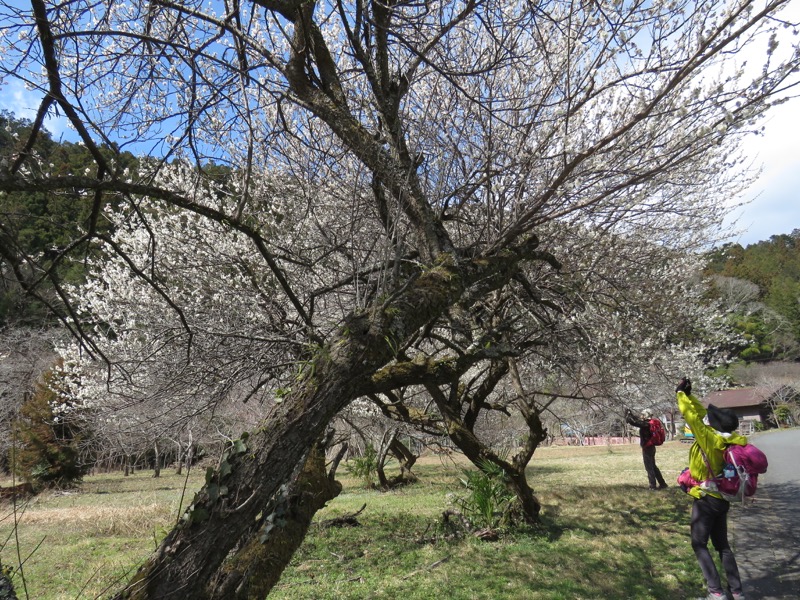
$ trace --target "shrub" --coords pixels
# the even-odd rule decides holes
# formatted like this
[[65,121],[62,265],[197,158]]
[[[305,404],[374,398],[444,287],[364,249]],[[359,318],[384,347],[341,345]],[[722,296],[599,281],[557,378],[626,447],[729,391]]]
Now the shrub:
[[377,474],[377,452],[371,444],[367,444],[363,456],[354,458],[348,461],[345,468],[350,475],[358,479],[362,480],[365,486],[370,488],[375,486],[375,481]]
[[791,410],[789,406],[784,404],[777,406],[774,410],[774,415],[778,425],[793,425]]
[[465,470],[461,482],[467,491],[466,495],[454,497],[454,502],[466,518],[477,528],[495,530],[508,524],[516,501],[514,494],[508,489],[504,482],[505,475],[501,468],[495,464],[488,461],[484,461],[479,464],[479,470]]

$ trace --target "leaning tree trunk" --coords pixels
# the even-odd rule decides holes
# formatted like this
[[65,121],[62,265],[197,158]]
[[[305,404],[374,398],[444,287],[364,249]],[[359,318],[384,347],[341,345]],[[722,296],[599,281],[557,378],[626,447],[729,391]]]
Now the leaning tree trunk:
[[[296,466],[321,435],[332,418],[356,393],[353,386],[357,380],[350,368],[340,365],[346,376],[335,372],[334,364],[320,374],[320,379],[307,380],[302,393],[281,404],[277,413],[258,431],[237,441],[214,473],[208,474],[205,486],[195,497],[180,523],[169,533],[153,556],[142,566],[118,599],[190,598],[194,600],[226,597],[216,595],[214,582],[227,568],[223,564],[274,497],[282,484],[290,482]],[[238,559],[246,560],[245,554],[239,554]],[[238,558],[235,554],[230,558],[235,562]]]
[[[445,422],[447,433],[451,440],[472,463],[479,468],[482,462],[487,461],[499,466],[505,474],[505,485],[516,497],[519,501],[523,519],[530,524],[538,523],[542,505],[527,482],[526,469],[535,449],[546,437],[546,431],[539,418],[539,413],[526,405],[521,405],[520,408],[530,432],[523,447],[510,461],[501,457],[479,439],[473,430],[478,411],[468,410],[465,415],[461,403],[481,405],[480,398],[472,398],[472,403],[458,394],[445,394],[438,387],[426,386]],[[489,385],[480,393],[487,393],[494,387]],[[460,381],[456,380],[451,383],[451,387],[457,387]],[[497,371],[498,378],[505,370]]]
[[396,429],[385,432],[382,442],[377,454],[376,463],[376,471],[378,478],[380,488],[384,490],[390,489],[393,485],[386,476],[385,471],[385,465],[391,440],[394,440],[397,434],[397,430]]
[[157,439],[154,443],[154,457],[153,478],[159,478],[161,473],[161,458],[159,445]]
[[284,493],[280,493],[263,513],[261,518],[244,537],[235,553],[223,566],[218,578],[209,585],[209,597],[235,600],[260,600],[266,597],[278,581],[282,573],[303,541],[310,526],[315,513],[341,492],[341,484],[334,480],[331,473],[326,473],[324,448],[317,444],[311,451],[300,472],[291,485]]
[[483,443],[460,422],[455,420],[448,422],[449,437],[455,444],[474,465],[478,466],[483,461],[488,461],[501,467],[507,478],[506,484],[519,500],[524,520],[528,523],[533,524],[538,523],[541,510],[541,505],[532,488],[528,485],[525,470],[527,463],[523,464],[516,461],[510,461],[504,460]]
[[178,440],[175,444],[177,449],[176,452],[177,459],[176,464],[176,469],[175,474],[181,476],[183,471],[183,465],[184,457],[182,444]]
[[389,450],[399,462],[400,468],[400,473],[399,477],[402,482],[413,482],[417,481],[417,477],[411,471],[418,457],[404,444],[400,441],[399,437],[395,437],[390,445]]
[[[384,439],[378,454],[377,467],[377,472],[381,489],[388,489],[417,481],[416,477],[411,470],[417,458],[398,438],[398,430],[394,429],[389,433],[388,437]],[[386,477],[385,470],[385,465],[389,452],[398,461],[400,468],[400,472],[397,476],[390,479]]]
[[[347,318],[336,336],[316,353],[307,376],[258,430],[235,443],[216,471],[208,474],[205,486],[198,492],[181,521],[164,539],[157,550],[137,572],[125,590],[114,597],[136,599],[190,598],[194,600],[217,598],[214,586],[226,561],[284,484],[290,483],[296,467],[322,435],[331,419],[352,400],[383,388],[406,384],[421,370],[420,377],[451,378],[453,369],[468,367],[459,363],[463,358],[442,363],[431,373],[428,365],[415,363],[399,369],[390,369],[379,378],[379,370],[393,361],[395,345],[386,340],[404,343],[425,325],[433,322],[457,300],[469,304],[490,290],[504,285],[517,270],[519,262],[534,255],[537,241],[532,237],[520,248],[507,248],[497,254],[459,263],[451,255],[443,254],[436,265],[422,272],[382,305],[369,312]],[[462,360],[479,360],[480,355]]]

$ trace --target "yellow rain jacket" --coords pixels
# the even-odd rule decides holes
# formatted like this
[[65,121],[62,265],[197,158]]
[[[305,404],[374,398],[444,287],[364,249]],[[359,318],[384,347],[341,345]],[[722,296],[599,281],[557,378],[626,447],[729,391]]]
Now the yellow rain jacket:
[[[679,409],[694,435],[695,440],[690,449],[689,458],[689,467],[692,477],[698,481],[706,480],[721,473],[724,465],[723,453],[726,447],[732,444],[743,445],[747,444],[747,438],[735,432],[731,433],[720,432],[702,422],[707,411],[695,396],[677,392],[677,399]],[[695,498],[701,498],[706,494],[721,498],[721,494],[703,489],[699,486],[695,486],[687,492]],[[708,467],[701,452],[701,447],[709,461]],[[709,465],[714,473],[709,473]]]

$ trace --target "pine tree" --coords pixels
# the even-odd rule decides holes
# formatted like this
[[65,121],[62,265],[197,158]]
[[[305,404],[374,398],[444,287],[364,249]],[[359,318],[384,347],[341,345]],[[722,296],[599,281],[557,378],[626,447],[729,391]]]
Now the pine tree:
[[92,465],[83,451],[89,438],[89,429],[84,409],[73,402],[64,394],[58,390],[56,373],[50,370],[36,386],[34,392],[20,409],[20,417],[15,423],[15,446],[11,453],[11,463],[18,476],[38,487],[69,487],[81,481]]

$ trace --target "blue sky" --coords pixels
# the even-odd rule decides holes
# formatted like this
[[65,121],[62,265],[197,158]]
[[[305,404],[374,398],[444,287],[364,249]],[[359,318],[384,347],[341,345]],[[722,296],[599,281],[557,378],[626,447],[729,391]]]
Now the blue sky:
[[798,115],[800,100],[794,100],[779,106],[766,118],[764,136],[751,136],[745,143],[744,150],[763,170],[757,181],[748,190],[744,199],[751,201],[748,205],[734,212],[733,216],[738,216],[738,227],[746,231],[733,240],[745,245],[768,239],[771,235],[791,233],[795,229],[800,229],[800,119]]
[[[791,233],[795,229],[800,229],[800,118],[797,114],[800,109],[800,100],[788,102],[775,108],[764,123],[765,131],[763,136],[751,136],[745,141],[744,150],[756,166],[761,165],[764,170],[742,199],[747,204],[733,212],[726,222],[731,223],[735,220],[737,229],[742,233],[728,240],[746,245],[769,239],[772,235]],[[36,94],[26,91],[18,81],[8,79],[0,88],[0,108],[12,111],[16,116],[33,119],[38,105],[38,98]],[[45,125],[56,139],[75,140],[75,134],[67,128],[65,119],[50,119]]]

